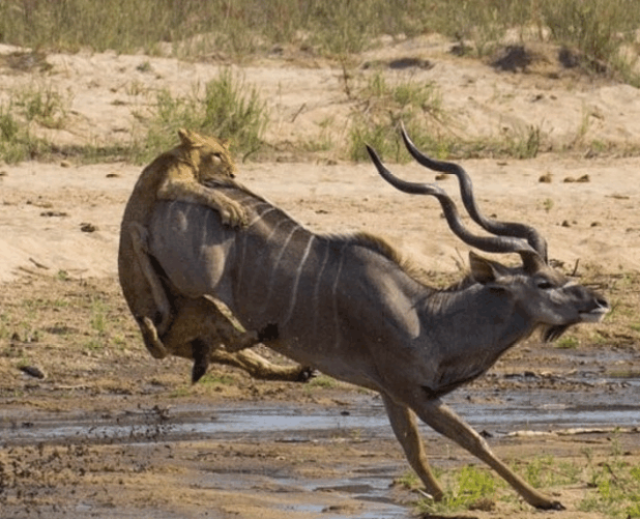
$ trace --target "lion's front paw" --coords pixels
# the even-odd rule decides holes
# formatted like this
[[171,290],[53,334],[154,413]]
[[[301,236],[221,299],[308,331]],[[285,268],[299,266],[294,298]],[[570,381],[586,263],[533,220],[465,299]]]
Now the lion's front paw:
[[246,225],[248,221],[247,214],[245,208],[238,203],[234,202],[226,204],[220,211],[223,224],[236,228],[242,227]]

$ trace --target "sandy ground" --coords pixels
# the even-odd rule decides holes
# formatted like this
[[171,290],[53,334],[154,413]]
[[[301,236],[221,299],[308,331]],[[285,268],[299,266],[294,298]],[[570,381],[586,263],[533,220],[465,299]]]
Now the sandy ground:
[[[115,281],[118,234],[123,207],[141,168],[127,164],[76,165],[73,160],[55,164],[33,162],[0,166],[0,317],[0,425],[6,430],[48,420],[123,419],[139,408],[153,416],[170,404],[291,401],[337,408],[362,405],[354,388],[257,382],[233,371],[219,370],[231,382],[202,388],[187,386],[188,365],[176,359],[159,364],[144,353]],[[359,474],[391,480],[407,470],[395,440],[337,431],[299,443],[252,435],[230,441],[163,441],[161,436],[137,443],[75,440],[63,447],[44,437],[23,445],[3,445],[0,461],[0,504],[3,517],[368,517],[377,517],[375,506],[351,492],[312,482],[357,479]],[[636,372],[638,273],[640,269],[639,158],[618,153],[602,155],[542,154],[533,160],[467,160],[462,164],[473,177],[480,206],[500,219],[526,221],[541,230],[549,242],[550,257],[602,284],[624,317],[577,333],[582,348],[629,352],[623,361],[598,360],[597,370]],[[492,137],[538,125],[555,143],[598,142],[631,149],[640,145],[640,94],[637,89],[560,70],[547,60],[525,73],[499,72],[480,62],[452,57],[439,37],[388,44],[361,57],[362,65],[415,56],[433,63],[431,69],[382,69],[390,80],[434,81],[443,91],[443,108],[451,117],[448,131],[463,137]],[[399,194],[380,180],[371,165],[336,161],[292,162],[289,152],[281,151],[278,162],[241,165],[241,180],[317,232],[338,232],[362,229],[382,234],[438,278],[459,272],[468,250],[449,233],[436,201]],[[46,131],[61,144],[118,142],[136,132],[136,115],[148,108],[153,93],[163,88],[182,93],[218,75],[221,64],[109,54],[47,55],[51,70],[25,72],[1,66],[0,100],[18,89],[45,83],[70,94],[70,120],[63,130]],[[353,104],[345,94],[339,68],[302,54],[263,58],[241,68],[244,75],[270,102],[273,122],[267,139],[278,149],[319,137],[322,123],[331,117],[334,143],[344,142],[344,126]],[[606,456],[612,442],[606,434],[559,440],[532,438],[495,440],[496,452],[510,459],[528,459],[544,451],[572,461],[587,447]],[[570,510],[559,513],[535,513],[515,499],[498,502],[496,510],[465,512],[464,517],[554,517],[563,518],[604,517],[600,512],[577,512],[576,507],[590,490],[585,481],[554,490]],[[529,356],[518,352],[497,367],[497,373],[581,369],[578,357],[561,367],[556,356],[535,348]],[[444,467],[472,462],[465,453],[432,435],[428,447]],[[434,175],[410,164],[391,166],[395,173],[413,180],[433,180]],[[402,504],[417,500],[417,495],[396,487],[386,490],[385,501]],[[638,439],[627,433],[620,440],[631,464],[638,462]],[[17,369],[29,365],[44,370],[46,379],[34,379]],[[440,182],[454,196],[458,187],[452,179]],[[486,390],[496,378],[477,383]],[[586,176],[587,182],[564,182]],[[548,173],[552,182],[538,181]],[[0,54],[17,50],[1,47]]]

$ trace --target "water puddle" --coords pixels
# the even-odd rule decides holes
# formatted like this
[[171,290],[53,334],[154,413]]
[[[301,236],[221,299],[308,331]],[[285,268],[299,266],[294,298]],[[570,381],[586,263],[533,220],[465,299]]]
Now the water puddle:
[[[359,474],[351,478],[324,480],[302,481],[295,481],[296,486],[310,492],[336,496],[336,504],[328,509],[322,506],[314,505],[296,505],[296,511],[331,512],[331,519],[338,519],[343,517],[353,519],[395,519],[407,517],[407,509],[393,501],[389,496],[389,484],[402,468],[399,464],[393,464],[361,469],[354,471]],[[356,512],[350,510],[347,515],[341,515],[340,497],[358,500],[367,503],[363,510]],[[292,484],[291,480],[284,478],[274,478],[274,481],[286,487]]]
[[[368,395],[351,396],[351,404],[343,407],[328,407],[290,403],[215,405],[186,405],[127,410],[113,413],[79,411],[75,413],[29,413],[28,418],[23,411],[4,411],[0,417],[0,445],[71,441],[78,438],[92,442],[112,442],[141,443],[157,441],[248,439],[265,439],[287,442],[318,441],[334,432],[357,430],[363,436],[392,438],[392,433],[380,398]],[[488,389],[481,390],[466,386],[443,399],[472,426],[497,435],[523,429],[542,430],[568,428],[615,427],[637,427],[640,416],[640,377],[634,376],[633,367],[638,368],[635,352],[620,350],[556,350],[557,361],[554,366],[559,372],[530,372],[507,374],[489,373]],[[422,435],[434,434],[428,427],[423,426]]]
[[[360,398],[347,410],[340,408],[281,403],[274,405],[194,406],[178,406],[160,410],[155,408],[146,411],[128,412],[105,418],[95,416],[82,418],[53,415],[26,422],[5,415],[0,425],[1,443],[5,445],[34,443],[38,441],[59,442],[81,438],[89,442],[121,442],[132,443],[160,441],[249,439],[258,438],[286,442],[302,442],[322,439],[324,434],[357,430],[359,434],[369,437],[393,437],[383,405],[377,397]],[[640,399],[636,387],[625,399],[619,394],[597,394],[564,392],[561,396],[552,391],[512,392],[501,396],[497,403],[475,403],[480,394],[462,391],[450,405],[473,427],[498,434],[524,429],[541,430],[588,427],[636,427],[640,418]],[[427,426],[421,426],[423,435],[435,434]]]

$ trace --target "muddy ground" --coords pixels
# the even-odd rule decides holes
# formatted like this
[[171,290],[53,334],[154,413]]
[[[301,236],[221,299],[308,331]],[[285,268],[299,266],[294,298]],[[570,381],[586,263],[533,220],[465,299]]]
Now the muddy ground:
[[[254,518],[400,518],[417,514],[421,494],[397,482],[409,470],[374,395],[321,376],[306,384],[258,381],[233,368],[214,366],[199,385],[189,385],[190,364],[180,359],[155,360],[146,354],[115,279],[115,260],[121,211],[141,167],[125,164],[80,165],[71,160],[52,163],[29,162],[0,168],[0,517]],[[607,505],[585,510],[589,501],[601,499],[592,474],[609,467],[613,482],[631,499],[634,494],[621,474],[640,463],[640,437],[637,432],[640,322],[637,316],[640,288],[639,159],[630,153],[543,154],[531,160],[499,159],[467,160],[464,165],[474,178],[480,204],[502,219],[524,220],[538,227],[549,240],[550,254],[563,271],[600,286],[614,308],[605,322],[571,331],[558,345],[542,345],[534,338],[510,352],[485,377],[445,398],[479,430],[484,431],[497,454],[524,473],[544,460],[540,485],[566,505],[564,512],[535,512],[502,485],[478,509],[436,509],[425,517],[608,518]],[[640,141],[637,89],[600,79],[563,75],[500,73],[477,61],[457,59],[442,51],[441,41],[417,41],[385,45],[377,54],[382,61],[409,55],[431,60],[436,66],[412,72],[415,80],[438,81],[457,132],[475,135],[539,122],[566,143],[575,138],[586,113],[589,123],[579,137],[614,143],[612,150],[633,149]],[[468,250],[452,237],[434,200],[408,199],[382,183],[369,164],[354,165],[335,159],[301,163],[285,151],[278,161],[241,165],[242,181],[289,211],[300,222],[320,232],[361,229],[381,233],[431,273],[440,287],[462,276]],[[51,136],[64,144],[122,138],[143,101],[130,92],[166,88],[184,92],[193,81],[205,81],[219,72],[220,64],[106,54],[51,56],[47,77],[2,68],[4,96],[13,88],[45,80],[74,92],[70,127]],[[301,63],[296,59],[272,59],[243,68],[248,78],[273,99],[276,122],[271,139],[315,138],[319,122],[331,115],[340,127],[350,111],[338,68],[326,63]],[[445,482],[463,466],[480,463],[453,444],[423,428],[430,459]],[[413,165],[392,166],[398,174],[422,180],[426,174]],[[568,466],[575,467],[572,479],[553,478]],[[141,74],[138,64],[149,60],[153,74]],[[456,184],[447,179],[440,185],[455,194]],[[264,349],[262,353],[278,363],[287,361]],[[346,136],[335,130],[336,144]]]

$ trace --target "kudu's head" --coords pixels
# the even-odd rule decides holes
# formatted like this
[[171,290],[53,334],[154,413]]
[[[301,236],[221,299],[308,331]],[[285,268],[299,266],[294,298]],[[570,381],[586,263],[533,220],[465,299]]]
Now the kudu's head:
[[510,267],[470,252],[470,275],[474,281],[484,286],[498,297],[508,299],[516,312],[536,327],[542,327],[544,339],[548,341],[557,339],[569,326],[582,322],[599,322],[611,308],[606,298],[589,288],[573,281],[551,267],[548,261],[546,240],[532,227],[524,224],[494,220],[485,216],[479,211],[474,198],[471,180],[463,168],[455,164],[432,159],[419,152],[402,127],[402,137],[409,152],[420,164],[435,171],[455,175],[458,179],[464,206],[473,220],[494,236],[480,236],[472,234],[462,223],[457,208],[451,198],[437,185],[404,181],[394,176],[381,162],[375,151],[367,145],[368,151],[380,175],[393,186],[406,193],[435,196],[440,203],[451,230],[466,243],[482,251],[493,253],[518,253],[523,263],[515,267]]

